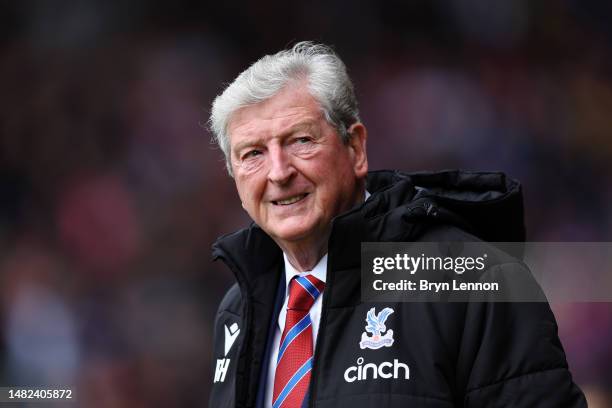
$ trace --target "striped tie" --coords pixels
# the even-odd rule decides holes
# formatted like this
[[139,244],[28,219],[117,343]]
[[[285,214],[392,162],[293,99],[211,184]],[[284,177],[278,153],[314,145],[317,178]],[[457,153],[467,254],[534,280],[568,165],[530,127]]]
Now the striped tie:
[[313,345],[312,324],[309,313],[311,307],[324,288],[325,283],[310,274],[302,277],[296,276],[291,280],[289,288],[289,298],[285,325],[280,344],[274,381],[273,402],[272,408],[300,408],[307,392],[310,380],[313,357]]

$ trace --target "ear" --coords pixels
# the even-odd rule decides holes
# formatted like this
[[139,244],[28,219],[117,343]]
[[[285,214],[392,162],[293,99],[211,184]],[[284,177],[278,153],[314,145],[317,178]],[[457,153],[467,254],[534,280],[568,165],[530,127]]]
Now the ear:
[[355,173],[358,178],[362,178],[366,177],[368,169],[368,165],[366,148],[367,134],[367,130],[364,124],[358,121],[349,127],[348,132],[350,135],[348,145],[353,163]]

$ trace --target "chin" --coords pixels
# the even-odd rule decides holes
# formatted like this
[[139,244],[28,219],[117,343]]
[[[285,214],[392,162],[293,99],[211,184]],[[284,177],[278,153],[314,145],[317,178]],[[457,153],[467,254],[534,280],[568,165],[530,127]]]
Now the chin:
[[309,235],[308,231],[300,230],[292,230],[288,231],[286,230],[276,232],[273,236],[283,241],[288,242],[296,242],[302,240]]
[[302,240],[312,234],[314,229],[311,225],[307,227],[303,225],[289,225],[285,226],[279,226],[272,229],[269,233],[271,236],[283,241],[290,242],[294,242]]

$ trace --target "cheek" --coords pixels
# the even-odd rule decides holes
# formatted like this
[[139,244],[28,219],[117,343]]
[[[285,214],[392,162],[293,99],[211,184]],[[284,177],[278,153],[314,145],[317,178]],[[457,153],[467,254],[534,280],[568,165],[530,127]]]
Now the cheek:
[[250,193],[247,182],[243,180],[236,182],[237,191],[243,206],[248,205],[249,201],[250,201]]
[[263,185],[255,179],[247,177],[243,177],[239,179],[237,177],[236,185],[239,197],[240,197],[243,207],[248,210],[252,209],[258,205],[261,200],[262,195],[263,191]]

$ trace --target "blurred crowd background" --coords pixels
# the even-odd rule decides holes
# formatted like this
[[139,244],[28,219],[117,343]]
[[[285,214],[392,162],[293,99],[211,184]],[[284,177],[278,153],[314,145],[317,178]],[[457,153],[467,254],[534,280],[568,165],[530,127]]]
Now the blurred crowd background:
[[[217,236],[245,226],[249,221],[239,204],[232,180],[226,175],[220,151],[211,145],[206,123],[213,97],[245,67],[261,56],[306,39],[332,44],[348,65],[361,103],[362,118],[368,127],[371,169],[394,168],[410,171],[455,168],[505,171],[524,183],[528,236],[531,241],[612,241],[612,13],[607,1],[367,0],[289,2],[277,0],[210,2],[182,1],[169,2],[80,0],[26,0],[0,3],[0,385],[71,385],[84,407],[205,407],[212,380],[211,335],[216,306],[234,278],[223,265],[211,262],[210,246]],[[592,407],[612,407],[612,306],[608,303],[553,304],[575,381],[586,391]]]

